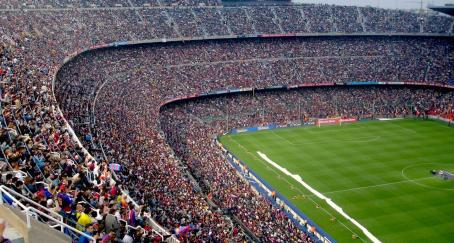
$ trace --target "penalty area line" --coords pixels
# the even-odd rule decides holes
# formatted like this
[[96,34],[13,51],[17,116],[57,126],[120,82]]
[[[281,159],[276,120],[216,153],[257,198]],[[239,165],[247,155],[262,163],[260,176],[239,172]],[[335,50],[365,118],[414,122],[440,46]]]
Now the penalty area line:
[[317,191],[305,182],[302,179],[298,174],[293,174],[289,172],[286,168],[282,167],[278,164],[271,160],[267,155],[257,151],[257,154],[264,160],[279,170],[283,173],[292,178],[305,187],[310,192],[326,202],[330,206],[341,215],[352,223],[362,231],[372,242],[377,243],[381,243],[381,241],[377,238],[363,226],[358,222],[343,211],[343,209],[336,204],[329,198]]

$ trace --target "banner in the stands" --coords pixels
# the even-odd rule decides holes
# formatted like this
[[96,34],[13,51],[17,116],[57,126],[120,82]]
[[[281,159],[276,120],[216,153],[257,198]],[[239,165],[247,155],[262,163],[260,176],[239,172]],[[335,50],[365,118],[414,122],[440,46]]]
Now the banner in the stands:
[[351,81],[346,83],[348,85],[377,85],[380,83],[376,81]]
[[277,125],[271,124],[272,125],[256,127],[237,128],[231,130],[232,135],[233,134],[247,132],[253,132],[257,131],[264,130],[274,129],[278,127]]

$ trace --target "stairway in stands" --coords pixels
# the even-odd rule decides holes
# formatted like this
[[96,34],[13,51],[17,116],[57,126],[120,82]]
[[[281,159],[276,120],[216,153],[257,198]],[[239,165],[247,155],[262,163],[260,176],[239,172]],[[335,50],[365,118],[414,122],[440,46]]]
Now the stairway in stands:
[[[10,240],[13,243],[23,243],[25,242],[23,234],[22,234],[13,226],[7,221],[4,221],[4,219],[0,218],[0,222],[3,221],[5,222],[6,226],[5,230],[3,234],[3,237]],[[2,210],[4,209],[0,209],[0,211]]]
[[6,204],[2,204],[4,205],[0,205],[0,218],[6,220],[7,226],[4,233],[4,237],[9,239],[14,243],[38,243],[49,242],[56,243],[71,242],[72,240],[70,237],[57,230],[50,228],[49,225],[42,223],[29,216],[30,224],[27,223],[27,216],[20,210],[18,208],[12,207]]

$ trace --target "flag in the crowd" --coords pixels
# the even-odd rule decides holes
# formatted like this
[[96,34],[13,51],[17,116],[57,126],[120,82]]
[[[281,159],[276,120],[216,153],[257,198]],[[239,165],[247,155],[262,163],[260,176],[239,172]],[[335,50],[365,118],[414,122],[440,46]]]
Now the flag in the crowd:
[[191,225],[187,225],[189,226],[181,226],[175,229],[175,234],[178,235],[184,235],[188,233],[188,231],[189,233],[191,229]]
[[114,171],[120,171],[121,167],[121,165],[116,163],[111,163],[110,165],[109,163],[109,168]]

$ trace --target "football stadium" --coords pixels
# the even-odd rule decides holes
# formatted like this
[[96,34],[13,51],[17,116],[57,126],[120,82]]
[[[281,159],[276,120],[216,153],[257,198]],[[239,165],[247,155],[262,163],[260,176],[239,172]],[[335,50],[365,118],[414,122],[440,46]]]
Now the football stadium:
[[202,0],[0,0],[0,242],[26,243],[189,242],[454,242],[454,21],[452,4],[423,6],[418,9],[391,9],[386,6],[332,5],[316,1]]

